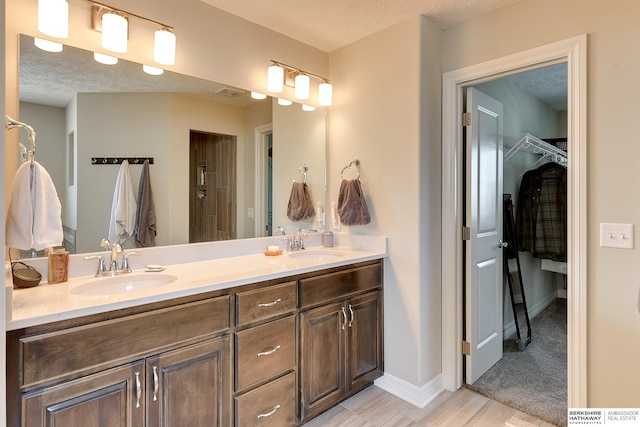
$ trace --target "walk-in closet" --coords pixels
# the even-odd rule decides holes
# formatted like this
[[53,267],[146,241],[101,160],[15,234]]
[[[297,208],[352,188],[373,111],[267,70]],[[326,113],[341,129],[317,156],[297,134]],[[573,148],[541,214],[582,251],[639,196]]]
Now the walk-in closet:
[[555,424],[566,425],[567,387],[567,319],[566,315],[567,235],[567,170],[571,154],[567,152],[567,68],[564,62],[500,78],[472,86],[477,90],[500,102],[503,107],[502,194],[504,282],[503,291],[503,357],[477,380],[466,386],[491,398]]

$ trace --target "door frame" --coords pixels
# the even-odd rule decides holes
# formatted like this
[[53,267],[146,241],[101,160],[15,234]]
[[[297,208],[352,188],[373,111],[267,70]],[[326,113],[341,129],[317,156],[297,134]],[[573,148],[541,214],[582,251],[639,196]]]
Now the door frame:
[[267,211],[267,191],[266,187],[267,175],[267,170],[265,166],[267,161],[267,152],[266,147],[267,139],[267,135],[273,132],[273,125],[270,123],[265,125],[257,126],[254,130],[255,177],[254,186],[255,190],[254,207],[254,237],[264,237],[266,222],[263,214]]
[[568,208],[568,228],[567,232],[568,266],[567,284],[568,306],[567,343],[568,407],[587,407],[587,159],[587,61],[587,35],[580,35],[575,37],[449,72],[443,74],[442,175],[442,370],[444,388],[452,391],[461,387],[463,379],[462,334],[463,263],[462,230],[464,215],[462,170],[464,171],[461,116],[463,109],[463,88],[481,82],[554,63],[568,62],[568,101],[567,124],[569,157],[567,194]]

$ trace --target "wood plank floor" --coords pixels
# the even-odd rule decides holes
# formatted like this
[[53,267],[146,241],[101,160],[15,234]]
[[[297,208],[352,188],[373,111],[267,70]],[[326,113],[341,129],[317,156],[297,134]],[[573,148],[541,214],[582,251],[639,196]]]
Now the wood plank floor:
[[461,426],[492,427],[508,426],[519,427],[552,427],[553,425],[492,400],[465,388],[453,392],[445,391],[424,408],[420,409],[377,387],[372,386],[305,424],[304,427],[400,427],[447,426],[456,427]]

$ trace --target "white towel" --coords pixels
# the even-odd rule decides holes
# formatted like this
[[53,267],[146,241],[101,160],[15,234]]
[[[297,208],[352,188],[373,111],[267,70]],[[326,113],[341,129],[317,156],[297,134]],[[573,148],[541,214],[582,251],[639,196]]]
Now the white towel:
[[6,245],[11,248],[25,250],[34,249],[38,251],[43,249],[61,245],[63,240],[63,233],[61,217],[61,205],[54,185],[49,174],[43,166],[36,161],[23,163],[18,169],[13,181],[6,226]]
[[129,164],[127,160],[123,160],[118,173],[114,193],[111,212],[109,231],[109,240],[112,244],[118,242],[121,244],[129,237],[133,236],[135,225],[137,206],[135,195],[129,170]]

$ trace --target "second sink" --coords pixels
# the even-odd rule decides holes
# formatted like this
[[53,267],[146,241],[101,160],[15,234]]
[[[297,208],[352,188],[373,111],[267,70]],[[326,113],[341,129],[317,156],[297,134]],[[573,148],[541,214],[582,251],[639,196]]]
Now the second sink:
[[98,278],[74,287],[70,289],[70,293],[78,295],[106,295],[119,294],[137,291],[162,286],[174,282],[178,277],[166,274],[127,274],[121,276]]

